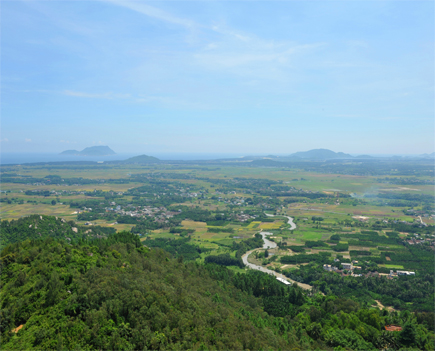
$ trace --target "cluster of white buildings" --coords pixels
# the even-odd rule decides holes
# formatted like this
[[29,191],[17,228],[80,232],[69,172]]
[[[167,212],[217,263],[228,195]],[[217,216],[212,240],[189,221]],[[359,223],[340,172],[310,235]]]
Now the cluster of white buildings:
[[324,264],[323,267],[324,270],[329,271],[338,271],[338,268],[334,266],[328,264]]
[[237,220],[242,222],[246,221],[250,219],[254,219],[258,216],[252,216],[248,214],[244,214],[242,211],[241,214],[237,214],[236,216]]
[[[132,209],[123,210],[119,204],[114,208],[105,208],[106,212],[112,211],[120,215],[124,215],[134,217],[143,217],[147,216],[156,218],[157,219],[165,220],[172,217],[182,211],[181,210],[177,212],[169,211],[164,207],[160,207],[144,206],[139,206],[135,207],[131,205],[126,205]],[[113,201],[110,205],[116,205]],[[92,209],[87,209],[90,210]]]
[[223,202],[225,203],[239,206],[243,206],[247,204],[245,204],[245,199],[240,197],[228,198],[217,197],[219,202]]
[[398,270],[395,272],[392,270],[390,270],[390,272],[389,277],[406,276],[414,276],[415,274],[415,272],[411,271],[406,271]]
[[[342,269],[345,270],[351,271],[351,276],[357,276],[355,277],[363,276],[360,274],[355,274],[353,271],[356,269],[361,269],[361,267],[359,266],[354,266],[354,264],[358,264],[358,261],[355,261],[355,260],[350,263],[341,263]],[[343,272],[336,267],[328,264],[324,264],[323,267],[323,269],[327,271],[331,271],[339,273]],[[338,258],[333,261],[338,262],[339,262]]]
[[[346,270],[351,271],[351,276],[358,277],[362,276],[362,274],[355,274],[354,271],[356,269],[361,269],[361,267],[360,266],[356,266],[352,265],[359,262],[357,261],[352,261],[352,263],[341,263],[343,270]],[[388,276],[390,278],[401,276],[415,276],[415,272],[414,271],[410,271],[398,270],[395,272],[391,269],[390,272]],[[343,272],[336,267],[328,264],[324,264],[322,268],[326,271],[330,271],[340,273]]]

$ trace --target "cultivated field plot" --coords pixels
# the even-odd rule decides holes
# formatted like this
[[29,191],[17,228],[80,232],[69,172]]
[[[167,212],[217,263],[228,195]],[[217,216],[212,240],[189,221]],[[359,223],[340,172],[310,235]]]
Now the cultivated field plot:
[[[19,174],[17,182],[2,182],[0,219],[15,219],[35,213],[52,215],[75,221],[80,225],[99,225],[139,233],[143,241],[156,239],[175,240],[187,238],[194,244],[212,251],[201,253],[202,260],[207,255],[227,252],[233,255],[232,246],[250,238],[260,231],[273,232],[271,239],[282,246],[294,246],[293,250],[289,248],[278,250],[273,254],[275,258],[267,264],[277,269],[282,269],[281,257],[304,255],[351,258],[374,257],[379,261],[378,269],[405,269],[411,266],[397,262],[397,255],[404,255],[403,243],[390,240],[391,233],[396,231],[393,224],[405,221],[406,225],[429,225],[434,223],[434,217],[430,215],[432,206],[425,196],[432,194],[431,185],[414,184],[407,186],[387,183],[378,176],[315,173],[296,169],[233,167],[223,163],[218,167],[213,166],[177,165],[105,165],[88,167],[48,166],[24,166],[8,167],[7,174]],[[291,232],[283,217],[277,217],[274,222],[260,220],[264,213],[291,216],[297,228]],[[366,230],[375,230],[379,242],[365,241],[351,236],[360,234]],[[178,209],[192,212],[192,216],[177,222],[171,222]],[[414,235],[404,228],[398,228],[398,238],[402,240],[415,240]],[[309,262],[302,263],[286,267],[295,271]],[[147,208],[147,215],[137,214],[137,209]],[[332,235],[340,235],[339,241],[330,242]],[[226,217],[220,225],[215,219]],[[422,182],[431,178],[420,177]],[[337,244],[341,245],[339,250],[334,250]],[[58,179],[52,185],[50,179]],[[171,231],[175,227],[180,230]]]
[[0,215],[0,220],[9,220],[16,219],[34,214],[40,214],[56,216],[71,220],[75,220],[77,216],[73,212],[69,206],[56,204],[54,206],[49,203],[30,204],[27,203],[23,204],[13,204],[9,205],[1,204]]

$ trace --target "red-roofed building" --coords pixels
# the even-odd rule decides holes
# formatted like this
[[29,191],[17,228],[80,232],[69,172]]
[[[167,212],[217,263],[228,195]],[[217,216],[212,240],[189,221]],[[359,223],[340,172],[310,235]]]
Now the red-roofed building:
[[402,331],[402,327],[393,325],[387,325],[386,327],[385,325],[385,330],[390,331]]

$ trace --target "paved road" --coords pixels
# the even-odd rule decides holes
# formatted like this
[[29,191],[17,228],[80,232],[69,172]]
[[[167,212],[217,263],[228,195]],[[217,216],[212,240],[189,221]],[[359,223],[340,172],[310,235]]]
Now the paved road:
[[[249,255],[259,249],[254,249],[245,253],[242,257],[243,263],[248,267],[252,269],[261,271],[265,273],[273,275],[278,278],[281,278],[288,281],[292,283],[296,283],[302,288],[307,290],[311,290],[313,288],[310,285],[297,282],[281,274],[274,271],[268,269],[262,266],[259,266],[248,262]],[[267,235],[271,235],[274,233],[264,232],[260,232],[263,238],[264,243],[263,246],[264,249],[277,247],[277,244],[271,241],[266,238]],[[290,230],[296,229],[296,225],[293,222],[293,218],[286,216],[284,216],[288,218],[288,224],[291,224]],[[274,215],[265,214],[270,217],[273,217]]]
[[249,251],[242,256],[243,263],[248,267],[252,269],[261,271],[265,273],[273,275],[278,278],[278,277],[288,281],[292,283],[297,283],[299,287],[300,287],[307,290],[311,290],[312,286],[303,283],[297,282],[277,272],[268,269],[264,267],[253,264],[248,262],[248,256],[252,253],[259,249],[255,249]]

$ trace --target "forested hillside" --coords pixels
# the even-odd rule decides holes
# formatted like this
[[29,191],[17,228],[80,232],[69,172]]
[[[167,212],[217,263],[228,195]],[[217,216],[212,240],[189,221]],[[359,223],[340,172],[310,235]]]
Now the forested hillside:
[[[169,349],[270,349],[287,348],[298,345],[292,333],[277,335],[278,331],[273,326],[273,319],[263,312],[257,299],[232,287],[226,287],[212,278],[205,268],[194,263],[185,264],[180,260],[171,259],[164,250],[149,250],[142,247],[134,235],[127,233],[113,235],[112,240],[70,245],[50,238],[43,241],[26,241],[10,245],[2,251],[1,327],[2,339],[2,349],[26,350],[36,348],[45,350],[54,349],[126,349],[135,350],[164,348]],[[20,325],[24,325],[16,335],[10,331]]]
[[51,216],[39,215],[31,215],[31,216],[9,221],[5,220],[0,222],[0,249],[8,244],[29,239],[41,239],[50,237],[69,241],[87,237],[105,237],[116,232],[115,228],[97,226],[87,227],[80,226],[71,221]]
[[[325,291],[327,295],[304,291],[295,285],[285,286],[273,277],[257,271],[251,271],[241,274],[213,262],[223,264],[229,257],[211,256],[210,263],[203,265],[194,261],[198,251],[183,238],[176,247],[171,242],[161,241],[160,246],[175,252],[167,252],[158,247],[148,248],[143,246],[138,236],[128,232],[112,234],[106,238],[84,237],[68,240],[52,231],[53,224],[48,226],[43,238],[13,242],[3,248],[0,255],[1,273],[0,316],[1,350],[97,349],[102,350],[185,349],[254,350],[374,350],[378,349],[403,350],[434,350],[434,312],[389,311],[372,308],[345,297],[337,297],[332,291]],[[249,248],[258,246],[258,236],[233,245],[237,258]],[[384,330],[387,325],[401,326],[403,330],[394,332]],[[23,219],[20,226],[15,223],[11,228],[25,228]]]

